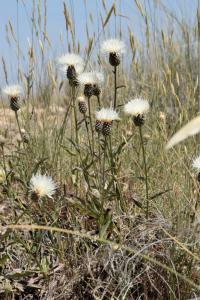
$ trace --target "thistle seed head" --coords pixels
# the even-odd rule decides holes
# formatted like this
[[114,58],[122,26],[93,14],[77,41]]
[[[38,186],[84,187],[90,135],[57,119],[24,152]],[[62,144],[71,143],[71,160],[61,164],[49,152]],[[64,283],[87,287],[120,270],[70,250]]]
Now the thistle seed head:
[[117,67],[120,63],[120,57],[117,53],[113,52],[109,54],[109,62],[112,66]]
[[98,120],[96,120],[95,126],[95,130],[97,133],[101,133],[102,131],[103,126],[103,122],[102,122]]
[[86,97],[81,96],[79,97],[78,98],[78,105],[80,113],[85,114],[87,111],[87,104],[85,98]]
[[16,97],[11,97],[10,100],[10,107],[13,111],[17,112],[20,108],[19,99],[19,97],[15,96]]
[[140,127],[140,126],[144,125],[145,120],[144,115],[140,115],[140,114],[136,116],[133,116],[133,121],[135,125],[136,126]]
[[103,122],[102,130],[102,134],[105,136],[107,136],[111,134],[112,126],[112,121],[110,122]]

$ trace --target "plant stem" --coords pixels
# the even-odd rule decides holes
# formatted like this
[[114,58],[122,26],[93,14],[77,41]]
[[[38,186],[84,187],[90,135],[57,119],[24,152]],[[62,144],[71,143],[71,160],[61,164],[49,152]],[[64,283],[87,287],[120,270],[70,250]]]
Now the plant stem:
[[117,176],[116,163],[113,156],[112,145],[112,138],[110,134],[109,139],[109,152],[110,158],[111,170],[113,181],[113,187],[115,191],[117,199],[118,199],[119,207],[118,205],[119,212],[120,210],[121,209],[125,209],[125,208],[122,202],[122,195],[119,183],[117,179]]
[[9,182],[7,177],[8,173],[7,175],[6,161],[4,147],[3,145],[1,146],[2,152],[3,162],[3,166],[6,177],[7,186],[9,186]]
[[92,121],[91,108],[90,97],[88,97],[88,105],[89,115],[90,125],[92,137],[92,150],[94,153],[94,137],[93,126]]
[[75,97],[75,87],[72,87],[72,99],[73,103],[74,115],[75,131],[75,136],[77,147],[79,144],[78,129],[77,114],[76,108]]
[[71,100],[68,107],[63,120],[58,136],[56,141],[56,145],[57,145],[60,143],[61,145],[62,141],[64,135],[66,124],[67,118],[70,111],[72,100],[71,98]]
[[20,125],[18,116],[18,112],[16,111],[15,110],[15,115],[17,123],[18,128],[21,138],[23,144],[24,144],[23,139],[23,137]]
[[114,109],[116,109],[117,103],[117,68],[118,67],[114,66],[114,72],[113,70],[114,76]]
[[105,200],[104,194],[105,180],[105,168],[106,158],[107,142],[107,138],[105,135],[104,142],[104,153],[103,157],[102,172],[102,188],[101,195],[102,199],[101,206],[101,213],[103,213],[103,209]]
[[98,94],[97,98],[99,109],[101,108],[101,104],[100,97]]
[[147,167],[145,151],[143,137],[142,130],[142,126],[139,126],[140,139],[141,139],[142,152],[144,165],[145,179],[146,195],[146,217],[148,220],[149,212],[149,202],[148,185],[148,180]]
[[87,133],[89,145],[90,150],[91,154],[92,155],[93,155],[92,150],[92,148],[90,138],[88,125],[86,117],[86,114],[84,114],[84,119]]

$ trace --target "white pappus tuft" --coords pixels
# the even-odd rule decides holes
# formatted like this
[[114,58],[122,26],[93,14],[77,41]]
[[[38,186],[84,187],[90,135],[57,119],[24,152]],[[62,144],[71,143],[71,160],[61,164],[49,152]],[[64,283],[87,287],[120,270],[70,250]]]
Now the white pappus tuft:
[[148,111],[150,107],[148,100],[147,100],[140,98],[136,98],[131,100],[126,104],[124,106],[124,111],[125,113],[133,116],[142,115],[143,115],[148,112]]
[[47,196],[51,199],[56,190],[56,185],[51,177],[46,175],[41,175],[40,173],[36,173],[38,174],[33,175],[30,181],[30,191],[38,196],[38,198],[45,197],[43,196]]
[[104,41],[101,47],[101,52],[106,53],[115,53],[119,55],[123,54],[124,52],[125,54],[126,47],[124,42],[118,39],[109,39],[105,41]]
[[77,67],[79,65],[83,65],[84,63],[83,59],[78,55],[74,53],[68,53],[63,55],[58,58],[58,63],[62,65],[69,66],[75,66]]
[[102,108],[102,109],[96,112],[96,118],[98,121],[105,122],[111,122],[115,120],[120,120],[120,119],[117,112],[114,110],[110,108]]
[[103,73],[99,72],[91,71],[93,72],[85,72],[79,75],[78,78],[78,82],[82,85],[90,85],[88,84],[94,85],[94,84],[98,85],[102,84],[104,80],[104,76]]
[[10,85],[6,86],[3,90],[3,93],[9,96],[10,97],[19,97],[22,93],[22,89],[20,85]]

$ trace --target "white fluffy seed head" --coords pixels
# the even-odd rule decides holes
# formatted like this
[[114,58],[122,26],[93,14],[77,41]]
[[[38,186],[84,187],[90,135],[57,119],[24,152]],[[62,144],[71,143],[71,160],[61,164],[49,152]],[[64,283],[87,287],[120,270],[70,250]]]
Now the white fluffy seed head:
[[142,115],[146,114],[149,110],[150,106],[148,100],[147,100],[140,98],[136,98],[131,100],[126,104],[124,106],[124,111],[125,113],[133,116]]
[[101,47],[101,52],[106,53],[115,53],[119,55],[124,54],[126,49],[125,43],[122,41],[118,39],[109,39],[105,41],[104,41]]
[[85,72],[81,74],[78,76],[78,80],[81,85],[94,84],[100,85],[102,84],[104,80],[104,76],[103,73],[99,72],[91,71],[93,72]]
[[193,160],[192,167],[195,169],[200,170],[200,156],[199,156]]
[[120,119],[117,112],[114,110],[110,108],[102,108],[102,109],[96,112],[96,119],[99,121],[106,122],[110,122],[116,120],[120,120]]
[[62,65],[68,66],[72,66],[77,67],[79,65],[83,65],[84,63],[83,59],[78,55],[74,53],[69,53],[65,54],[58,58],[58,63]]
[[30,191],[38,195],[39,198],[46,196],[52,198],[52,197],[56,190],[56,185],[51,177],[46,175],[41,175],[40,173],[36,173],[38,174],[33,175],[30,181]]
[[198,134],[200,131],[200,116],[197,117],[193,119],[184,126],[176,133],[172,136],[172,137],[168,142],[166,146],[166,149],[170,149],[171,148],[180,142],[184,140],[190,136],[192,136]]
[[19,97],[22,93],[22,89],[20,85],[10,85],[6,86],[3,90],[3,93],[9,96],[10,97]]

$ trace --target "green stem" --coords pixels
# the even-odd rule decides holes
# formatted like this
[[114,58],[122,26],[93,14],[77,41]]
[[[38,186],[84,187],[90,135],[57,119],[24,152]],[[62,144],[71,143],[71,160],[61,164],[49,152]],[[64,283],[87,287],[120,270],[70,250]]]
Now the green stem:
[[111,170],[113,181],[113,187],[115,191],[117,198],[119,202],[119,208],[118,206],[119,211],[121,207],[122,210],[122,208],[125,209],[124,205],[123,204],[121,201],[122,197],[122,195],[121,191],[120,186],[117,179],[117,174],[116,165],[113,157],[112,144],[112,138],[110,134],[109,139],[109,152],[110,158]]
[[102,188],[101,195],[102,199],[101,206],[101,213],[103,213],[103,209],[105,200],[104,194],[105,180],[105,171],[106,157],[107,143],[107,139],[105,135],[104,144],[104,153],[103,157],[102,172]]
[[62,125],[60,131],[58,138],[58,142],[62,143],[62,141],[64,134],[65,131],[67,118],[70,111],[71,105],[71,100],[68,108],[65,114]]
[[18,112],[16,111],[15,110],[15,115],[17,123],[18,128],[21,138],[23,145],[24,145],[23,137],[20,125],[18,116]]
[[93,155],[91,142],[90,139],[89,130],[87,121],[86,116],[86,114],[84,114],[84,119],[87,133],[89,145],[90,150],[91,154],[92,155]]
[[6,177],[7,186],[9,186],[9,182],[7,176],[8,175],[6,166],[6,162],[5,155],[4,146],[3,145],[1,146],[2,150],[3,164],[3,166]]
[[74,115],[75,131],[75,135],[77,147],[79,144],[78,129],[77,114],[76,108],[75,97],[75,87],[72,87],[72,99],[73,103]]
[[88,106],[89,116],[90,124],[92,139],[92,150],[94,153],[94,137],[93,126],[92,121],[91,108],[90,97],[88,97]]
[[101,108],[101,104],[100,97],[98,94],[97,98],[99,109]]
[[116,109],[117,103],[117,68],[118,67],[114,66],[114,72],[113,70],[114,76],[114,109]]
[[145,179],[146,195],[146,216],[147,220],[149,216],[149,202],[148,185],[148,178],[147,167],[145,151],[143,137],[142,130],[142,126],[139,126],[140,139],[141,139],[142,152],[144,165]]

